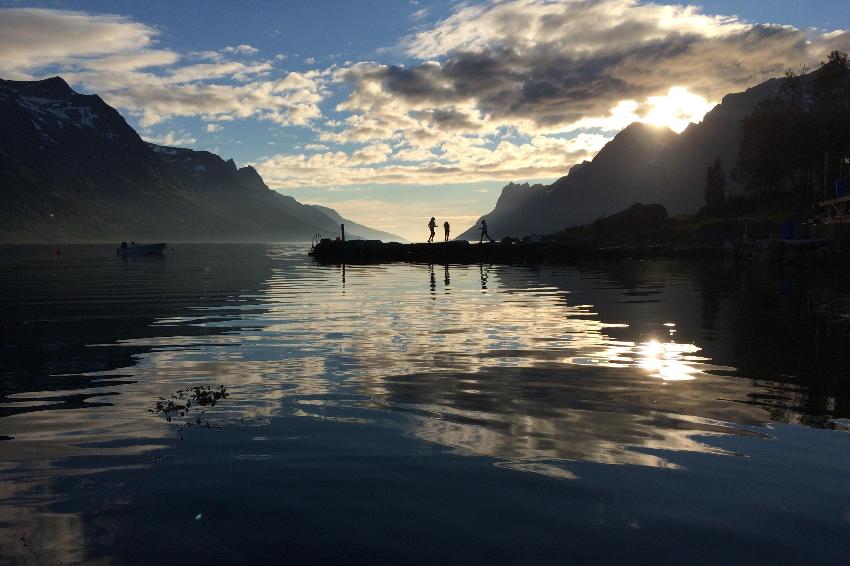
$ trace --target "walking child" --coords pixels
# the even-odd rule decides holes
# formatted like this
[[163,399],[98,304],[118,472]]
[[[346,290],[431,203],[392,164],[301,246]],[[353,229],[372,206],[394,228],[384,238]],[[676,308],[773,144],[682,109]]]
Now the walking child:
[[430,231],[430,235],[427,241],[428,243],[432,243],[435,236],[435,229],[437,225],[436,221],[434,217],[431,217],[431,218],[428,224],[428,227]]
[[486,220],[482,218],[480,230],[481,230],[481,237],[479,243],[482,243],[485,236],[492,244],[495,241],[489,236],[488,231]]

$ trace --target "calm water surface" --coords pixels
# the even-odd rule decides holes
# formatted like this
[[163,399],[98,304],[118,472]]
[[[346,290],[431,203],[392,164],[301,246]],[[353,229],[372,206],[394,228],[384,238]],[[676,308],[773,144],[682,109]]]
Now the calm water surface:
[[739,271],[730,266],[677,262],[631,262],[570,267],[452,266],[433,265],[318,266],[305,257],[305,246],[185,246],[165,258],[119,259],[110,246],[68,246],[59,257],[42,247],[0,249],[0,563],[232,564],[305,562],[424,563],[717,562],[847,564],[850,553],[850,352],[846,322],[850,309],[850,278]]

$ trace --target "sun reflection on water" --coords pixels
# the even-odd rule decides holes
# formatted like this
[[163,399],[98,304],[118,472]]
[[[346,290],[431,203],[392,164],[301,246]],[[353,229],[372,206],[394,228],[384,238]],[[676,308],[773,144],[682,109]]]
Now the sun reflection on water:
[[[298,260],[276,264],[260,287],[218,304],[198,306],[152,320],[152,327],[170,330],[147,337],[118,338],[111,347],[141,349],[131,366],[87,373],[94,380],[120,379],[121,383],[102,387],[105,394],[121,389],[97,415],[89,410],[62,411],[61,421],[48,417],[40,435],[45,440],[74,422],[79,438],[138,435],[150,445],[178,434],[167,422],[146,413],[153,399],[193,385],[226,385],[229,399],[209,411],[215,422],[266,424],[279,417],[312,418],[354,426],[369,422],[404,428],[410,435],[466,453],[498,458],[518,469],[552,470],[553,461],[583,460],[603,463],[677,467],[667,457],[644,450],[722,452],[699,439],[716,434],[740,433],[736,427],[722,423],[762,423],[765,413],[746,402],[753,386],[714,375],[712,362],[693,341],[676,340],[681,321],[649,312],[605,318],[597,310],[610,304],[651,305],[665,301],[666,289],[622,289],[605,282],[598,274],[554,267],[547,273],[510,267],[444,266],[441,283],[432,277],[433,267],[416,265],[320,267]],[[14,435],[47,455],[69,450],[54,443],[38,441],[26,417]],[[34,402],[31,394],[17,403]]]

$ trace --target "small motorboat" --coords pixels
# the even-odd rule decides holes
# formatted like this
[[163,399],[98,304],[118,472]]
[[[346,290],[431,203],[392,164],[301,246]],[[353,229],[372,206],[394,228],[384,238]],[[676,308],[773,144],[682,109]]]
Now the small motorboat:
[[141,244],[134,243],[126,244],[126,242],[116,249],[116,254],[121,257],[147,255],[164,255],[167,243]]

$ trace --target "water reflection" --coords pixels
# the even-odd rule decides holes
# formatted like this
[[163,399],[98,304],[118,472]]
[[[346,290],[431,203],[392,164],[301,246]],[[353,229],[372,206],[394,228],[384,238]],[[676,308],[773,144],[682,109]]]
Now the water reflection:
[[[835,419],[848,416],[846,321],[850,303],[839,279],[778,279],[772,274],[742,274],[716,266],[647,262],[577,267],[443,266],[444,293],[438,295],[435,265],[318,266],[306,260],[300,247],[184,248],[188,252],[155,265],[105,262],[94,248],[64,257],[60,265],[37,256],[13,257],[17,270],[0,269],[4,354],[0,368],[0,435],[11,439],[0,442],[0,517],[19,516],[9,529],[0,528],[0,544],[26,550],[16,531],[55,533],[53,552],[71,562],[85,560],[78,547],[62,542],[80,536],[80,517],[34,512],[62,497],[61,477],[80,477],[123,466],[155,466],[154,455],[180,437],[180,425],[150,411],[152,400],[211,383],[227,388],[227,402],[205,407],[205,417],[218,426],[272,428],[285,419],[292,435],[310,438],[313,422],[397,430],[412,438],[462,454],[489,458],[499,467],[564,479],[580,478],[575,462],[683,469],[682,454],[734,457],[736,452],[716,441],[723,437],[768,438],[772,421],[835,428]],[[89,459],[106,456],[115,460],[92,465]]]
[[[348,266],[345,293],[335,293],[327,275],[336,268],[303,270],[298,264],[277,266],[249,307],[241,307],[230,331],[221,335],[132,341],[132,345],[152,349],[131,368],[134,382],[190,383],[214,375],[244,401],[230,410],[236,420],[287,414],[348,423],[348,412],[367,406],[406,416],[409,434],[465,452],[510,461],[581,461],[675,467],[668,457],[646,454],[646,450],[723,453],[704,439],[717,434],[755,434],[750,427],[763,425],[781,416],[784,421],[802,420],[800,414],[788,410],[786,400],[799,397],[799,387],[730,377],[736,371],[708,355],[698,341],[705,338],[703,291],[687,274],[652,273],[660,266],[643,266],[650,272],[641,274],[560,268],[532,269],[477,266],[477,280],[488,293],[475,293],[474,268],[456,267],[452,295],[437,296],[434,265]],[[192,323],[207,328],[222,324],[224,307],[208,309]],[[421,272],[429,279],[429,293],[424,297],[415,286]],[[618,306],[605,320],[599,309]],[[376,412],[370,420],[382,422],[384,413]],[[550,464],[542,470],[563,470]]]
[[[284,249],[246,258],[246,263],[262,265],[259,279],[233,293],[230,280],[209,278],[212,267],[172,262],[158,270],[141,272],[156,287],[134,287],[134,295],[152,295],[170,280],[166,292],[177,296],[173,304],[166,300],[155,318],[141,318],[112,336],[103,328],[82,335],[81,347],[59,346],[73,359],[90,349],[113,367],[99,370],[89,359],[76,359],[78,372],[56,372],[57,365],[45,366],[35,379],[48,387],[25,391],[13,372],[4,373],[3,433],[17,442],[0,444],[0,456],[14,459],[4,448],[52,459],[113,438],[146,440],[124,448],[136,453],[170,432],[146,420],[139,407],[178,388],[210,383],[225,384],[233,397],[220,417],[231,422],[262,421],[288,411],[324,418],[366,405],[394,411],[409,417],[412,434],[472,453],[512,459],[557,459],[669,466],[663,458],[645,456],[643,448],[716,452],[701,439],[708,433],[751,434],[747,427],[775,420],[827,424],[846,408],[842,389],[813,411],[804,387],[738,367],[750,363],[753,347],[782,331],[785,325],[759,326],[760,341],[740,337],[740,325],[783,309],[764,310],[759,317],[730,317],[753,304],[735,281],[732,291],[711,278],[656,263],[591,268],[459,266],[444,266],[444,284],[452,294],[436,295],[435,265],[317,267]],[[357,392],[354,402],[287,404],[282,400]],[[185,304],[180,288],[209,285],[210,302],[199,296]],[[417,290],[416,281],[424,270],[430,284],[427,299]],[[69,434],[78,443],[55,445],[53,437]],[[74,286],[64,294],[86,296],[81,287]],[[779,292],[782,300],[793,300],[785,284]],[[343,287],[333,283],[339,268]],[[233,265],[233,274],[252,271]],[[92,305],[84,298],[79,312]],[[129,295],[114,296],[120,305]],[[758,356],[767,363],[776,356]]]

